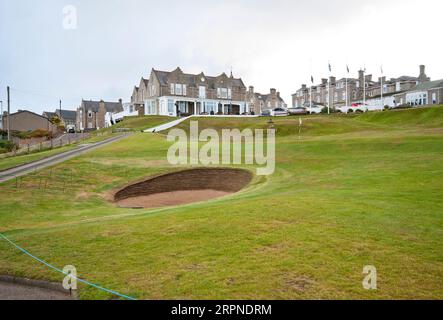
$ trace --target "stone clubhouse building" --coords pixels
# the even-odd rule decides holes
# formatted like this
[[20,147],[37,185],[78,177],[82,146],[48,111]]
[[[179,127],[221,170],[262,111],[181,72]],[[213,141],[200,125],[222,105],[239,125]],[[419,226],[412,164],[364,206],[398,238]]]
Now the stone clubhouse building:
[[134,87],[131,98],[131,104],[138,110],[144,109],[144,115],[184,116],[189,115],[235,115],[258,114],[264,109],[272,109],[285,103],[275,89],[271,89],[271,93],[267,95],[261,95],[247,90],[242,78],[235,78],[232,73],[228,76],[224,73],[217,76],[208,76],[202,72],[198,74],[192,74],[184,73],[179,67],[170,72],[152,69],[148,79],[144,78],[140,80],[139,85]]
[[443,103],[443,80],[432,81],[425,73],[425,65],[420,65],[418,76],[403,76],[396,78],[379,77],[378,80],[374,81],[372,75],[366,75],[364,71],[360,70],[357,78],[342,78],[338,80],[332,76],[329,79],[323,78],[320,84],[309,87],[305,84],[292,95],[292,101],[293,107],[309,107],[312,93],[312,104],[315,105],[337,107],[349,106],[355,103],[362,103],[364,99],[366,104],[371,105],[394,107],[406,105],[415,106]]

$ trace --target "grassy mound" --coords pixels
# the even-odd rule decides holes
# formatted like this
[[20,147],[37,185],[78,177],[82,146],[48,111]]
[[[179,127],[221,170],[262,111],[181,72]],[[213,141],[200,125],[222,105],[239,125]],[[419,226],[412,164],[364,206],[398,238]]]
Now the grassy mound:
[[[298,118],[273,119],[278,132],[276,142],[276,171],[272,176],[254,178],[245,190],[220,199],[174,207],[136,210],[115,207],[106,200],[107,194],[134,181],[178,170],[165,160],[170,144],[160,135],[138,133],[79,157],[25,177],[18,186],[12,181],[0,185],[0,231],[40,258],[60,268],[69,264],[74,265],[80,277],[120,292],[143,299],[442,299],[443,257],[443,165],[443,134],[438,107],[348,116],[303,116],[305,132],[298,138]],[[60,281],[60,275],[36,263],[5,242],[0,242],[0,273],[32,278]],[[264,128],[269,119],[202,119],[199,128]],[[378,272],[378,290],[369,291],[362,288],[363,266],[374,265]],[[80,284],[80,298],[107,299],[111,296]]]
[[372,112],[359,115],[356,119],[362,121],[369,123],[373,123],[386,125],[407,126],[415,125],[431,127],[443,127],[443,106],[436,106],[434,107],[416,108],[412,109],[398,110],[393,110],[382,112]]

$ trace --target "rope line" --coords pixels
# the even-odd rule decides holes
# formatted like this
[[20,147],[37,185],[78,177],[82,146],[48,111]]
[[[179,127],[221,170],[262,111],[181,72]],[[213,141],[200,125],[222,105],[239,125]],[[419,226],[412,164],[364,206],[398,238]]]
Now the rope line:
[[0,237],[1,237],[20,251],[35,260],[54,270],[67,276],[69,275],[70,277],[75,279],[80,282],[111,294],[130,300],[138,300],[134,298],[127,295],[122,294],[113,290],[108,289],[93,283],[87,281],[77,277],[69,274],[58,268],[57,268],[33,255],[29,252],[12,241],[5,236],[1,233],[0,232]]

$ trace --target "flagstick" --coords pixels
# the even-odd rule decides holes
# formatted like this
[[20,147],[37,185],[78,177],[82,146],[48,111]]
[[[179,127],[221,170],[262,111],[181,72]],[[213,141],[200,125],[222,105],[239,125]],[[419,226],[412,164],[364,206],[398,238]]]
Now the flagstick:
[[301,134],[302,124],[302,120],[303,119],[299,118],[299,140],[301,140]]

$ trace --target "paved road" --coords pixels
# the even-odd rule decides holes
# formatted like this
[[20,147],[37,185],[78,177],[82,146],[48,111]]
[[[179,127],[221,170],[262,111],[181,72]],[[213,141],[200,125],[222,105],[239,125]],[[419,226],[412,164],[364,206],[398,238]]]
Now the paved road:
[[0,300],[72,300],[72,297],[69,295],[59,291],[36,287],[21,284],[5,282],[0,281]]
[[164,131],[173,127],[176,126],[182,122],[187,120],[188,119],[192,117],[190,116],[186,117],[180,118],[164,124],[159,125],[155,127],[144,130],[145,133],[153,133],[157,132]]
[[71,150],[58,154],[36,161],[3,171],[0,172],[0,183],[8,181],[27,174],[35,170],[40,169],[60,163],[92,150],[119,140],[127,136],[128,135],[118,135],[120,136],[113,137],[106,140],[94,143],[81,145],[72,150]]

